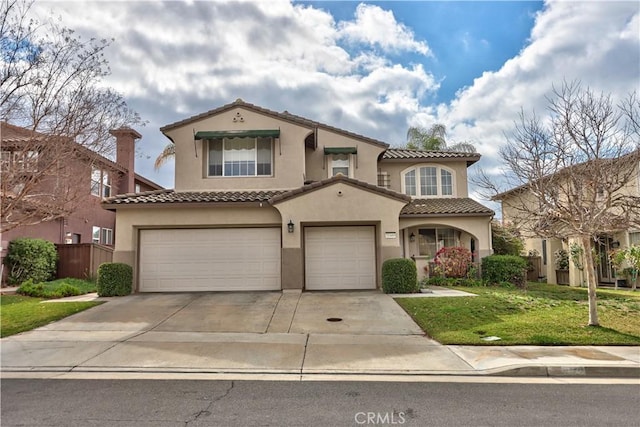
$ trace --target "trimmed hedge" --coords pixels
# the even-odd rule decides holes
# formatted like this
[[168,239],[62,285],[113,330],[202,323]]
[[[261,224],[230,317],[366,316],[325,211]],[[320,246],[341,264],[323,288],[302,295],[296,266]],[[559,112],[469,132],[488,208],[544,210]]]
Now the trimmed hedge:
[[482,259],[482,279],[490,284],[500,284],[507,282],[512,284],[520,288],[525,288],[528,268],[528,263],[523,257],[512,255],[492,255]]
[[415,264],[412,260],[403,258],[387,259],[382,266],[382,288],[385,293],[413,293],[419,291],[419,285],[417,279],[417,269]]
[[133,275],[132,267],[123,263],[103,263],[98,267],[97,291],[99,296],[122,296],[130,294],[132,291]]
[[58,257],[57,251],[53,243],[42,239],[21,238],[10,241],[8,248],[8,253],[4,260],[4,262],[8,269],[8,283],[12,285],[18,285],[28,280],[38,283],[47,281],[55,276],[56,270],[56,264]]

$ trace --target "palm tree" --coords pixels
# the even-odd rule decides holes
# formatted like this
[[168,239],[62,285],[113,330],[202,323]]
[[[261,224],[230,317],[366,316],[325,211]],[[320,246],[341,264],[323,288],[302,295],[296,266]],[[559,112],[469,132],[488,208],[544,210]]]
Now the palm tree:
[[406,148],[415,150],[438,151],[449,151],[460,152],[475,153],[476,149],[474,145],[468,142],[464,142],[448,145],[446,139],[446,126],[437,122],[429,128],[415,127],[410,127],[407,132],[407,143]]
[[175,157],[175,146],[173,142],[169,142],[164,148],[162,152],[158,156],[155,161],[154,166],[155,170],[157,170],[169,160]]

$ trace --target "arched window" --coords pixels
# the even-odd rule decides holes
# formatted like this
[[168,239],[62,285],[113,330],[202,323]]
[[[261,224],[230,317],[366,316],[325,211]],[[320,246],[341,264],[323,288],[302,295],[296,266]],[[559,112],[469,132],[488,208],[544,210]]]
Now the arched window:
[[454,196],[454,173],[450,169],[436,165],[414,167],[403,172],[403,192],[408,195],[418,197],[439,197]]

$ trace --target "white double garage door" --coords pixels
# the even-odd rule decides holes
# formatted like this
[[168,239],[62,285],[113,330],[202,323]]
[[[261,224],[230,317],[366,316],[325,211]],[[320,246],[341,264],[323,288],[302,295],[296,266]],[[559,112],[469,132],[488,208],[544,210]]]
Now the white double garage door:
[[[140,231],[138,280],[140,292],[230,291],[281,290],[281,243],[280,228],[222,228],[218,229],[152,229]],[[375,233],[374,226],[350,226],[346,227],[304,227],[305,251],[305,289],[310,290],[374,289],[376,285]]]

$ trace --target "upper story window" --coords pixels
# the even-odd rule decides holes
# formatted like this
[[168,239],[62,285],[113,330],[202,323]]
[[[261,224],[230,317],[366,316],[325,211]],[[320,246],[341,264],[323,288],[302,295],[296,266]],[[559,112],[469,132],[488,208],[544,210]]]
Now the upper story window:
[[111,197],[111,179],[110,175],[107,171],[103,170],[93,167],[91,175],[91,194],[95,196],[102,197]]
[[241,138],[225,138],[208,140],[208,148],[209,152],[208,161],[208,176],[233,176],[237,177],[246,176],[272,176],[272,154],[273,138],[269,137],[243,137]]
[[390,179],[390,175],[388,172],[384,171],[379,171],[378,174],[378,186],[381,187],[389,189],[391,185]]
[[417,197],[431,197],[454,196],[453,172],[441,166],[421,166],[405,171],[403,175],[403,190],[405,194]]
[[38,172],[38,159],[39,153],[36,151],[2,151],[0,154],[1,170],[4,171],[12,170],[20,172]]
[[350,154],[333,154],[330,158],[330,176],[334,176],[338,174],[341,174],[349,178],[350,166]]

